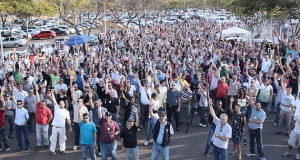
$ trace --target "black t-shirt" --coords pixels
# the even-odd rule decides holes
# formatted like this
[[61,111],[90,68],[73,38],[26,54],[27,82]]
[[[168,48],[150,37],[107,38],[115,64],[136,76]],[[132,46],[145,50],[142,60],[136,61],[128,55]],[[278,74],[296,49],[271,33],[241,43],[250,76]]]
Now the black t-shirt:
[[116,113],[117,111],[117,106],[119,106],[119,100],[116,98],[112,98],[110,97],[106,99],[106,101],[105,106],[108,111],[112,113]]
[[120,136],[123,140],[124,147],[127,148],[133,148],[137,146],[137,134],[136,136],[137,130],[138,129],[134,124],[129,130],[127,127],[123,128],[123,130],[121,132]]
[[292,88],[292,94],[297,94],[298,92],[298,79],[297,78],[293,79],[291,76],[289,79],[289,84]]

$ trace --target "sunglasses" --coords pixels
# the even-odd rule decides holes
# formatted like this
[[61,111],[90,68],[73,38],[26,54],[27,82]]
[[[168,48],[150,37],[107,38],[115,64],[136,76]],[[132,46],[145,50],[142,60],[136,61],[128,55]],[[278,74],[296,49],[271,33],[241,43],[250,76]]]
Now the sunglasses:
[[17,104],[18,106],[23,104]]
[[134,121],[127,121],[128,123],[132,123]]

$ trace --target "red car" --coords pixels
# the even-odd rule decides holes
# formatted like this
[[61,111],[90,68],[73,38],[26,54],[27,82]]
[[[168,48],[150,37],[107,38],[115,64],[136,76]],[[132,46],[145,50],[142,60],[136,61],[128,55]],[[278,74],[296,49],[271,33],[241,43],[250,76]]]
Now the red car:
[[56,37],[56,33],[54,31],[50,30],[44,30],[46,31],[41,31],[40,33],[32,35],[32,39],[36,39],[47,38],[51,39]]

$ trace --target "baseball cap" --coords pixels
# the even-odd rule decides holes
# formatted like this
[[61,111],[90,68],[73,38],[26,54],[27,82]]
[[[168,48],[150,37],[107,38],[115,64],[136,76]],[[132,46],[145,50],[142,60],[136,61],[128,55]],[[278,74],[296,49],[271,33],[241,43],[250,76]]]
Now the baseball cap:
[[105,116],[110,117],[112,116],[111,112],[107,112],[106,111]]

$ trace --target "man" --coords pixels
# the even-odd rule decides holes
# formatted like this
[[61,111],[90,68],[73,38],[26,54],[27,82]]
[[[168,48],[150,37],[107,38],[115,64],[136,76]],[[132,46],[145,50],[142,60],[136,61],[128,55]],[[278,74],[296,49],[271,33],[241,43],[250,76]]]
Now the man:
[[228,118],[227,114],[224,113],[220,115],[220,120],[217,116],[212,106],[212,101],[210,98],[209,103],[209,107],[211,115],[213,118],[213,122],[216,126],[216,128],[213,136],[212,137],[212,143],[214,147],[214,154],[215,160],[227,160],[228,158],[228,154],[227,152],[229,139],[231,138],[232,133],[232,129],[230,125],[228,123]]
[[[10,138],[14,138],[14,132],[13,134],[14,128],[14,111],[16,107],[15,108],[16,103],[10,99],[10,96],[7,92],[4,96],[5,110],[4,114],[5,118],[6,128],[7,126],[7,129],[9,124],[9,136]],[[8,122],[8,125],[7,124]]]
[[115,93],[112,89],[109,93],[110,96],[106,98],[106,104],[105,106],[108,112],[111,112],[112,116],[112,118],[115,122],[119,124],[120,110],[119,99],[114,97]]
[[190,102],[192,99],[192,94],[193,94],[191,90],[190,89],[190,85],[188,83],[184,83],[183,86],[180,96],[181,107],[180,110],[180,114],[183,121],[183,125],[184,124],[188,125],[190,113],[190,107],[191,109]]
[[120,135],[121,139],[121,141],[122,151],[125,152],[125,160],[130,160],[131,154],[134,160],[138,160],[139,154],[137,142],[137,135],[136,135],[139,125],[139,120],[138,111],[136,108],[133,112],[135,113],[136,122],[134,122],[134,120],[130,118],[127,121],[127,126],[122,130]]
[[24,102],[24,107],[27,108],[27,109],[29,113],[29,119],[27,123],[28,128],[27,126],[29,132],[33,132],[32,127],[32,120],[36,119],[35,118],[36,111],[37,99],[38,98],[35,94],[34,96],[34,90],[32,89],[29,90],[29,95],[25,97]]
[[247,158],[248,157],[256,155],[255,154],[254,145],[255,147],[255,139],[257,146],[258,154],[261,160],[266,160],[265,156],[263,152],[262,135],[262,131],[263,123],[266,117],[266,113],[265,112],[261,107],[261,103],[258,101],[255,102],[255,104],[253,104],[253,99],[252,101],[253,94],[251,94],[250,97],[250,104],[252,108],[252,111],[251,116],[248,123],[250,140],[250,152],[246,153]]
[[[4,147],[5,151],[10,151],[9,144],[9,142],[6,130],[5,123],[5,115],[4,115],[6,108],[5,104],[4,99],[2,96],[3,90],[4,92],[4,87],[2,87],[0,91],[0,135],[3,140],[4,144]],[[0,141],[0,151],[2,150],[1,143]]]
[[61,78],[59,79],[59,83],[56,84],[54,88],[55,88],[55,93],[58,94],[61,89],[66,90],[68,90],[68,88],[66,84],[65,85],[64,80],[65,79]]
[[[21,132],[23,132],[23,135],[25,140],[25,144],[26,150],[30,151],[30,143],[28,137],[28,132],[27,127],[26,125],[29,118],[29,115],[27,109],[24,108],[22,100],[18,100],[17,102],[16,113],[15,121],[16,127],[16,133],[18,144],[18,149],[17,147],[16,151],[21,151],[23,146],[22,143]],[[14,95],[13,98],[14,100]]]
[[[75,95],[74,91],[75,91],[73,87],[71,87],[71,93],[73,108],[74,115],[73,122],[75,137],[74,135],[75,140],[75,144],[73,148],[73,150],[77,150],[78,146],[79,146],[80,130],[79,125],[80,121],[78,113],[81,112],[79,113],[85,114],[83,113],[88,113],[88,111],[87,107],[83,105],[83,100],[80,96],[80,99],[79,97],[76,103],[75,99]],[[93,97],[89,97],[91,101],[92,98]]]
[[[200,127],[205,127],[203,128],[207,127],[208,123],[207,122],[207,112],[208,104],[207,100],[208,94],[208,84],[206,83],[201,83],[203,84],[199,84],[197,94],[200,97],[196,99],[199,99],[198,106],[198,110],[200,118],[200,123],[197,125]],[[221,116],[217,114],[218,117]],[[213,125],[215,124],[213,123],[212,123]]]
[[297,115],[297,112],[294,119],[295,121],[295,127],[291,132],[290,137],[288,141],[289,147],[288,146],[288,151],[287,151],[283,154],[281,155],[284,157],[291,156],[292,154],[291,152],[294,146],[297,146],[298,148],[298,152],[296,154],[295,159],[298,160],[300,159],[300,140],[299,142],[300,134],[300,117],[299,112]]
[[295,99],[292,95],[292,88],[293,87],[290,86],[286,87],[286,93],[283,92],[282,95],[280,115],[279,123],[279,127],[277,132],[275,133],[277,134],[281,134],[282,130],[287,136],[289,136],[290,128],[291,115],[292,107],[293,102],[294,104]]
[[81,113],[79,110],[79,118],[81,121],[79,125],[80,129],[80,135],[81,153],[81,160],[86,160],[87,156],[86,158],[87,148],[90,152],[91,160],[95,160],[96,158],[95,153],[95,149],[93,149],[97,147],[96,139],[97,140],[95,123],[89,122],[89,117],[88,113],[85,113],[81,115]]
[[147,120],[148,114],[150,113],[148,113],[150,101],[150,97],[152,93],[150,86],[150,84],[146,81],[144,81],[144,85],[143,87],[138,79],[139,93],[140,91],[141,108],[141,123],[140,128],[143,128]]
[[173,113],[175,117],[176,126],[176,130],[178,131],[182,130],[180,128],[179,120],[180,104],[180,94],[178,90],[177,91],[177,87],[176,83],[172,83],[171,86],[172,86],[167,92],[167,108],[166,106],[167,114],[167,118],[169,123],[171,123],[171,118]]
[[218,85],[216,95],[216,100],[221,100],[223,105],[222,107],[227,111],[228,109],[225,108],[228,107],[224,104],[226,104],[226,97],[229,90],[229,87],[227,83],[226,84],[226,79],[227,78],[223,77],[218,81]]
[[18,87],[18,89],[14,89],[16,101],[21,100],[22,102],[23,103],[25,99],[26,96],[27,98],[28,94],[27,92],[23,90],[23,85],[19,84]]
[[[100,125],[99,120],[100,122],[98,115],[98,108],[102,109],[101,110],[102,115],[104,118],[107,111],[108,110],[104,107],[102,107],[102,101],[99,99],[95,101],[94,104],[91,105],[94,105],[93,110],[93,122],[96,126],[96,129],[99,134],[100,132]],[[97,140],[98,152],[99,156],[102,156],[100,148],[100,136],[97,136]]]
[[[49,140],[48,136],[49,124],[53,117],[51,110],[47,107],[46,101],[40,101],[40,99],[38,91],[38,87],[36,85],[36,103],[37,101],[35,114],[36,128],[36,135],[37,143],[36,150],[39,150],[41,146],[42,135],[43,137],[44,147],[45,149],[49,149]],[[31,92],[30,94],[32,94]]]
[[69,132],[72,132],[72,128],[71,123],[69,110],[65,109],[65,105],[64,101],[60,101],[58,105],[56,100],[54,92],[52,90],[52,99],[54,106],[54,118],[52,122],[52,134],[50,138],[51,143],[50,147],[50,151],[52,155],[55,155],[56,154],[55,149],[56,148],[57,136],[59,136],[59,140],[60,152],[63,154],[65,154],[66,145],[65,144],[67,138],[66,137],[66,133],[65,124],[66,120],[69,126]]
[[27,91],[25,92],[29,93],[29,91],[33,89],[33,87],[32,82],[29,81],[29,77],[25,77],[24,80],[23,85],[22,83],[24,91]]
[[116,122],[112,120],[112,115],[110,112],[106,112],[105,117],[103,117],[101,111],[100,106],[98,106],[98,116],[100,120],[100,143],[102,158],[102,160],[107,160],[108,158],[108,154],[109,152],[113,160],[118,160],[117,155],[117,139],[116,141],[117,136],[120,132],[119,126]]
[[159,118],[157,118],[154,114],[152,109],[150,107],[149,110],[150,116],[153,121],[154,126],[153,133],[153,137],[154,141],[152,151],[151,160],[157,160],[159,155],[159,153],[161,153],[164,160],[169,160],[169,149],[170,137],[175,134],[174,133],[172,125],[167,121],[166,120],[166,112],[162,111],[159,114]]

